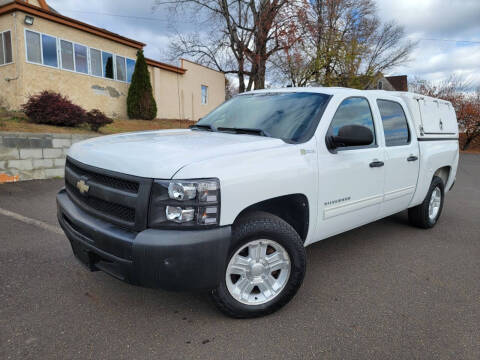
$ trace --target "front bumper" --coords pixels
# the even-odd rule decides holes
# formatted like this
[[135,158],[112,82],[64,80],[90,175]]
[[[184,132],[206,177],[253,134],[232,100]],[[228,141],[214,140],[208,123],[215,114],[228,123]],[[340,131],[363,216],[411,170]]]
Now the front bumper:
[[224,275],[225,264],[231,240],[231,230],[230,226],[204,230],[165,230],[149,229],[139,232],[128,231],[86,213],[72,202],[63,188],[57,195],[57,216],[60,224],[70,242],[75,256],[92,271],[101,270],[121,280],[137,285],[162,288],[168,290],[182,290],[207,289],[216,287]]

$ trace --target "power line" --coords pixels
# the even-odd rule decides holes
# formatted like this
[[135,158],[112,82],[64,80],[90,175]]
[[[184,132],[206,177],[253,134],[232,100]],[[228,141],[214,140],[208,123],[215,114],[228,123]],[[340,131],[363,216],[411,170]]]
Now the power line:
[[[104,16],[117,17],[141,20],[160,22],[167,22],[168,20],[149,17],[137,16],[118,14],[106,13],[90,11],[75,10],[65,9],[61,9],[61,11],[79,13],[98,15]],[[416,38],[417,40],[422,41],[439,41],[448,42],[463,43],[480,44],[480,41],[462,40],[447,39],[435,38]]]
[[424,41],[441,41],[448,42],[463,43],[467,43],[480,44],[480,41],[461,40],[446,39],[432,38],[417,38],[417,40]]
[[135,16],[119,14],[104,13],[91,11],[72,10],[66,9],[60,9],[60,11],[67,12],[81,13],[98,15],[116,17],[127,18],[139,20],[155,21],[157,22],[161,21],[162,22],[168,21],[168,20],[149,17]]

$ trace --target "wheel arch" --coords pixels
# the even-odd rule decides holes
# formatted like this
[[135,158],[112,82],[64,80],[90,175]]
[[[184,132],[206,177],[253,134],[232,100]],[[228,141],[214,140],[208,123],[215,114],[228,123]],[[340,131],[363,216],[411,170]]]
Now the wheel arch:
[[235,219],[233,225],[235,225],[241,218],[250,213],[256,211],[263,211],[279,217],[292,226],[304,242],[308,234],[309,226],[309,207],[308,198],[303,194],[297,193],[299,194],[293,194],[281,196],[265,200],[251,205],[242,210]]
[[443,182],[445,187],[446,187],[449,180],[450,175],[451,171],[451,166],[443,166],[435,171],[433,176],[437,176],[442,179]]

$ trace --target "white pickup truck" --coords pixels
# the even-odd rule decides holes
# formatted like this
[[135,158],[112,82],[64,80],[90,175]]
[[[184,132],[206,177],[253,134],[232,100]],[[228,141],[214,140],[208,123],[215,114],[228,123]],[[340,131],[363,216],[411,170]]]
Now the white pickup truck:
[[235,317],[261,316],[277,310],[293,297],[302,283],[306,268],[305,247],[315,242],[407,209],[411,223],[421,228],[433,228],[441,213],[445,195],[454,185],[459,155],[458,128],[454,110],[449,102],[404,92],[366,91],[341,88],[289,88],[243,93],[224,103],[189,129],[141,132],[95,138],[75,144],[69,151],[65,172],[65,187],[57,195],[58,217],[77,258],[92,270],[102,270],[119,279],[138,285],[175,290],[210,289],[215,303],[226,314]]

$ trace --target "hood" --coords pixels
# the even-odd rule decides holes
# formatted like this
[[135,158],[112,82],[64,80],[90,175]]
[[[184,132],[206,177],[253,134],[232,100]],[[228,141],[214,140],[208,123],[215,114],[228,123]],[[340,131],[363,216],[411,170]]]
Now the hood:
[[70,148],[68,155],[76,160],[89,165],[104,169],[141,177],[168,179],[172,177],[178,170],[187,165],[195,162],[246,152],[255,152],[260,150],[283,146],[287,146],[282,140],[251,135],[236,134],[202,131],[194,131],[187,129],[167,130],[130,133],[99,137],[76,143]]

